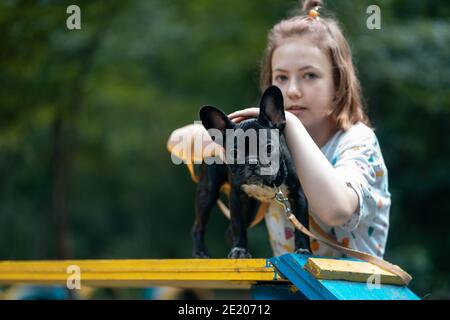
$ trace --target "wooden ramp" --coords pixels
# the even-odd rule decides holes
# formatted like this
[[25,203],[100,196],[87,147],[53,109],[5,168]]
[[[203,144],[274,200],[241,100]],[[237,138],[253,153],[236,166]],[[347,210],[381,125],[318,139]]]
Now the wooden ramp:
[[[420,298],[405,286],[399,284],[395,276],[366,263],[346,258],[332,259],[296,254],[286,254],[269,259],[182,259],[152,260],[74,260],[52,261],[0,261],[0,285],[17,284],[50,285],[58,285],[69,288],[74,282],[74,278],[78,276],[81,287],[165,287],[188,288],[230,289],[249,289],[253,299],[286,299],[339,300],[379,300],[386,299],[415,300]],[[379,275],[379,282],[375,285],[366,281],[374,275]]]
[[49,285],[53,284],[66,285],[69,278],[74,276],[79,269],[81,286],[98,287],[139,287],[170,286],[182,288],[246,289],[250,289],[252,285],[261,284],[286,284],[290,282],[277,276],[275,269],[269,265],[268,260],[264,259],[170,259],[165,260],[72,260],[50,261],[0,261],[0,285],[11,284],[38,284]]

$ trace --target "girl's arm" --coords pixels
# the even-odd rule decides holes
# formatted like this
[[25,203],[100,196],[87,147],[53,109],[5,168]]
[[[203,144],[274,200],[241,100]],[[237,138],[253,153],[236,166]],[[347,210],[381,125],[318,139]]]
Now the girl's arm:
[[[358,209],[358,195],[352,188],[348,187],[346,183],[327,159],[313,140],[299,119],[294,115],[286,111],[286,121],[285,134],[287,143],[295,165],[297,174],[308,201],[310,211],[318,217],[321,221],[330,226],[335,226],[342,225],[350,219],[352,214]],[[249,117],[257,117],[259,113],[259,108],[250,108],[235,112],[228,116],[236,122]]]
[[353,213],[358,209],[358,196],[355,190],[349,187],[337,171],[331,164],[313,140],[299,119],[289,112],[286,112],[286,121],[285,134],[287,143],[296,168],[297,175],[300,180],[307,199],[310,210],[322,220],[326,224],[330,226],[336,226],[341,225],[348,221]]

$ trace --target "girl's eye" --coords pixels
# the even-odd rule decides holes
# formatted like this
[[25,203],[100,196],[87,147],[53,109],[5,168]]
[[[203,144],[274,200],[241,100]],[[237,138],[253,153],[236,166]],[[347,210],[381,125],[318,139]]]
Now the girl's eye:
[[279,75],[275,77],[275,80],[280,82],[285,81],[287,80],[287,76],[283,75]]
[[313,73],[309,72],[310,73],[306,73],[304,76],[305,79],[308,80],[312,80],[317,78],[317,75]]

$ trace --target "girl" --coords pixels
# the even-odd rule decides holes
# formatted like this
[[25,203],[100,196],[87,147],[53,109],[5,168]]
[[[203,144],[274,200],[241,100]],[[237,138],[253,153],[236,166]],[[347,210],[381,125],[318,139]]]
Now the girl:
[[[308,201],[310,216],[323,231],[344,246],[366,252],[381,258],[384,253],[388,234],[390,201],[387,171],[378,142],[362,106],[359,83],[356,77],[349,46],[336,20],[320,17],[319,10],[322,1],[306,1],[303,6],[304,14],[279,22],[270,31],[261,70],[261,91],[272,85],[278,86],[283,93],[286,115],[285,137],[296,167],[296,171]],[[294,228],[277,204],[271,204],[264,215],[274,256],[294,251]],[[342,254],[324,244],[313,240],[310,245],[314,255],[342,257]],[[259,108],[249,108],[228,115],[235,123],[250,117],[258,117]],[[192,125],[180,129],[184,135],[207,134],[201,125]]]

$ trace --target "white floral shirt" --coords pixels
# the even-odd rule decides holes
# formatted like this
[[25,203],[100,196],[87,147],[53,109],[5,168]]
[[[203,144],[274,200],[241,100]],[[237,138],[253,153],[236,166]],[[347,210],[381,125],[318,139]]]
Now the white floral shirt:
[[[313,218],[322,229],[344,246],[362,251],[379,257],[383,257],[388,236],[391,196],[388,190],[388,174],[376,135],[373,130],[362,123],[357,123],[345,131],[339,131],[320,149],[333,166],[356,192],[359,199],[359,207],[345,224],[335,227],[330,227],[326,225],[310,211],[310,219]],[[294,227],[284,214],[281,207],[275,203],[271,203],[265,214],[265,219],[274,256],[294,251]],[[311,249],[314,255],[337,257],[346,256],[323,243],[311,239]]]

